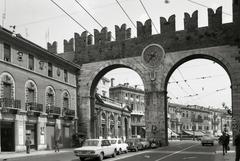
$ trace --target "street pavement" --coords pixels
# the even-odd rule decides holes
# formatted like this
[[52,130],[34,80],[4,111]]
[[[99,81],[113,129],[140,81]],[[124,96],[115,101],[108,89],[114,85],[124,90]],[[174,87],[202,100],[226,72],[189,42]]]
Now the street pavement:
[[[137,152],[130,152],[126,154],[119,155],[114,158],[105,158],[104,161],[116,161],[114,160],[123,161],[234,161],[234,147],[231,146],[231,150],[224,156],[222,154],[221,147],[217,143],[213,146],[201,146],[200,141],[170,141],[170,145],[167,147],[163,147],[155,149],[151,149]],[[23,153],[0,153],[0,161],[7,159],[6,161],[80,161],[73,153],[73,149],[61,149],[59,153],[52,151],[33,151],[29,154]]]

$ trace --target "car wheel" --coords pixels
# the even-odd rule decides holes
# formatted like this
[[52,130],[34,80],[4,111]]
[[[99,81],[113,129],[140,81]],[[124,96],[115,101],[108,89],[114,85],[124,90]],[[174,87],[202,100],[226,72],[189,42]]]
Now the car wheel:
[[117,151],[115,149],[114,152],[112,155],[113,158],[117,156],[116,155]]
[[202,145],[203,146],[204,146],[203,142]]
[[118,152],[119,155],[122,154],[122,149],[120,148]]
[[214,146],[214,143],[212,143],[212,146]]
[[104,157],[104,154],[102,153],[101,152],[98,158],[99,161],[102,161]]
[[85,159],[86,158],[79,157],[80,161],[84,161]]

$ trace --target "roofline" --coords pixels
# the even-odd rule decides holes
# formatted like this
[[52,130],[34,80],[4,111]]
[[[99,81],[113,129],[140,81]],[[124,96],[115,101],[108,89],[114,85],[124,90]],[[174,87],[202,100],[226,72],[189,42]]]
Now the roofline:
[[4,32],[4,33],[9,35],[9,37],[12,37],[10,38],[15,39],[31,46],[37,49],[42,52],[49,54],[49,55],[54,57],[74,67],[80,69],[81,66],[78,65],[65,59],[61,57],[56,54],[50,52],[46,49],[36,44],[31,41],[28,40],[24,38],[19,34],[16,34],[16,35],[12,32],[8,30],[5,28],[3,28],[0,24],[0,32]]

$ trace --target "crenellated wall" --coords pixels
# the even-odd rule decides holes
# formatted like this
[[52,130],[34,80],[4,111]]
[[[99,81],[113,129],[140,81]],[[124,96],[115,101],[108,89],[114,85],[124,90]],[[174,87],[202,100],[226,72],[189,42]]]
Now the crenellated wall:
[[[160,34],[152,35],[152,23],[150,19],[143,24],[141,22],[137,22],[137,38],[131,38],[131,28],[127,28],[126,24],[121,25],[121,27],[115,25],[115,41],[111,41],[112,36],[110,30],[109,32],[105,26],[101,31],[94,29],[94,35],[89,35],[87,31],[84,31],[81,36],[77,33],[74,34],[74,38],[72,38],[68,41],[64,39],[64,46],[65,58],[67,53],[75,53],[75,62],[80,64],[97,61],[116,59],[126,57],[140,56],[143,47],[150,42],[161,44],[165,50],[165,52],[170,52],[207,47],[230,44],[240,44],[238,36],[235,31],[239,32],[239,29],[235,25],[239,23],[238,17],[233,16],[235,21],[232,23],[222,24],[222,7],[219,7],[214,13],[213,9],[208,8],[208,26],[198,28],[198,11],[193,12],[192,15],[185,13],[184,16],[184,30],[176,31],[176,24],[175,15],[170,16],[167,21],[165,17],[160,17]],[[54,44],[48,49],[54,52],[57,50]],[[236,13],[234,15],[239,15],[238,10],[235,9]],[[236,8],[240,6],[232,4]]]

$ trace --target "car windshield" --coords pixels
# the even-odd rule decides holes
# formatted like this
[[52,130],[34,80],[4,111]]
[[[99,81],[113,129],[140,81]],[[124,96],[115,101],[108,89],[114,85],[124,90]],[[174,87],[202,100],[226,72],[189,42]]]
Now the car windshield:
[[86,140],[83,145],[84,146],[98,146],[99,141],[97,140]]
[[211,135],[204,135],[203,138],[213,138],[213,136]]
[[111,144],[116,144],[117,140],[110,140]]

